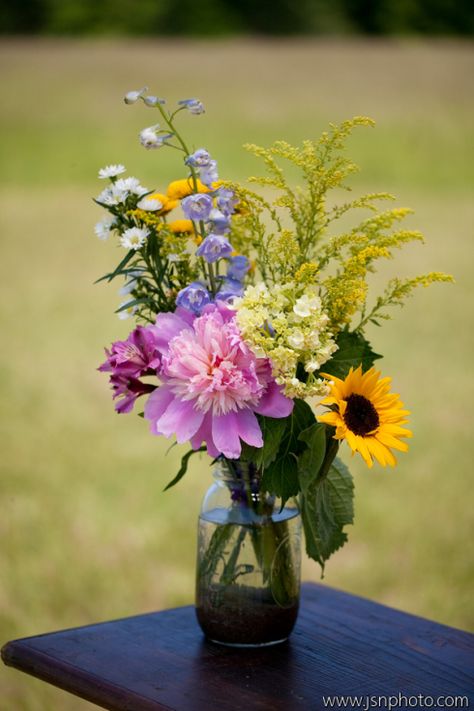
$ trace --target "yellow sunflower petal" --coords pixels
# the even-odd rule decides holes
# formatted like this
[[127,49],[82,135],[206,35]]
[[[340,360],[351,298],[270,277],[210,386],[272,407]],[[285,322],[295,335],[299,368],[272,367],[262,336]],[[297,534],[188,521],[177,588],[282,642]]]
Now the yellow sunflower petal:
[[334,411],[330,411],[322,415],[318,416],[318,422],[328,424],[333,426],[337,426],[341,421],[340,414]]
[[367,440],[369,450],[381,465],[384,466],[388,465],[393,466],[396,464],[396,460],[390,449],[383,444],[375,438],[371,438],[370,440]]
[[376,440],[380,442],[387,447],[391,447],[400,451],[407,452],[409,447],[407,443],[398,439],[392,435],[382,430],[375,436]]

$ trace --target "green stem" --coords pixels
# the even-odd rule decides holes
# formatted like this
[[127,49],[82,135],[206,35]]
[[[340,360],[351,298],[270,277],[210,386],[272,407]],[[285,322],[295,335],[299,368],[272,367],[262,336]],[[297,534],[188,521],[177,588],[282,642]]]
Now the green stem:
[[[339,446],[339,441],[330,436],[330,438],[327,443],[326,449],[326,453],[322,464],[318,474],[318,479],[322,479],[326,477],[333,462],[338,452]],[[329,435],[333,434],[330,430]]]

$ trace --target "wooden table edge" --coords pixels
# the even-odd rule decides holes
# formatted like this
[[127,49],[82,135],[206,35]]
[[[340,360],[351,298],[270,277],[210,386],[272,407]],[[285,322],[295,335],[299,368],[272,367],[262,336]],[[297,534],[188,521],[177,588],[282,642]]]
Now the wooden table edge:
[[[85,673],[78,667],[54,659],[55,675],[51,675],[51,657],[47,654],[29,647],[28,642],[32,637],[12,641],[5,644],[0,650],[1,658],[6,666],[14,668],[101,707],[115,711],[131,711],[130,701],[139,701],[144,711],[174,711],[171,707],[163,705],[135,693],[124,698],[123,689],[112,683],[105,681],[89,672]],[[103,706],[103,702],[98,698],[90,688],[91,684],[95,680],[97,690],[106,690],[115,706]],[[63,675],[60,683],[58,683],[57,674],[58,669]],[[19,649],[21,654],[21,664],[18,664],[17,653]]]

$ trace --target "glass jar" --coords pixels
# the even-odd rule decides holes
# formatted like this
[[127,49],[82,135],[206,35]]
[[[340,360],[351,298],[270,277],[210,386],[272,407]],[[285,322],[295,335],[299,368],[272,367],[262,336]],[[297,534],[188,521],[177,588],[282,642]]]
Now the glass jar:
[[214,465],[214,482],[205,495],[199,519],[196,594],[196,612],[199,623],[206,637],[215,642],[228,645],[249,647],[276,644],[287,639],[295,624],[299,606],[301,551],[301,518],[296,503],[288,501],[282,509],[280,500],[261,491],[261,476],[253,465],[236,460],[222,460]]

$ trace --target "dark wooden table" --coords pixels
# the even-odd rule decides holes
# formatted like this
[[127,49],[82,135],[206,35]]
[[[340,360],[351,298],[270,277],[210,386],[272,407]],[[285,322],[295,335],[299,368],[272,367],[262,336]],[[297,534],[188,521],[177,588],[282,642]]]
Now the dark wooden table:
[[325,708],[324,697],[335,695],[361,696],[360,708],[389,708],[387,700],[375,705],[369,697],[379,696],[392,697],[392,709],[414,708],[412,698],[421,694],[434,700],[418,700],[418,708],[468,708],[467,701],[452,703],[438,697],[468,696],[471,709],[474,705],[474,635],[398,611],[321,585],[304,584],[301,611],[291,642],[273,647],[247,650],[226,648],[205,641],[196,622],[193,607],[183,607],[9,642],[2,650],[3,662],[106,708],[116,711],[267,711],[317,710]]

